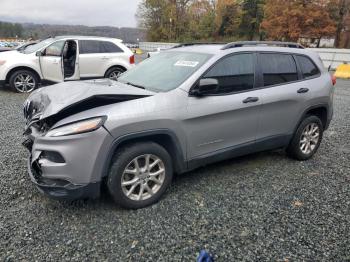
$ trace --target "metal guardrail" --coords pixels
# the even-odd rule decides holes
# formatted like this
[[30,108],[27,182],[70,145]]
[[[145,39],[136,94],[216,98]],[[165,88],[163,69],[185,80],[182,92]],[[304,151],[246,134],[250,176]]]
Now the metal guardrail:
[[[308,49],[318,53],[320,55],[321,59],[323,62],[325,67],[328,68],[330,65],[332,70],[335,70],[339,65],[345,63],[343,62],[350,64],[350,49],[346,49],[324,48],[308,48]],[[177,43],[173,43],[151,42],[140,42],[139,45],[140,49],[144,50],[145,51],[154,51],[158,49],[159,48],[162,50],[169,49],[179,44]]]

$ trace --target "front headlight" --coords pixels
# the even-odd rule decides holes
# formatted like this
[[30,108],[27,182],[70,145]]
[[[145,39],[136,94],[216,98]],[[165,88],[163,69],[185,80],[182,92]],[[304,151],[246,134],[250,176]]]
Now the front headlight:
[[55,137],[71,135],[84,133],[89,132],[96,130],[101,127],[104,123],[106,119],[106,117],[95,117],[97,118],[92,118],[76,122],[62,126],[52,129],[45,135],[51,137]]
[[0,60],[0,66],[4,65],[6,62],[6,60]]

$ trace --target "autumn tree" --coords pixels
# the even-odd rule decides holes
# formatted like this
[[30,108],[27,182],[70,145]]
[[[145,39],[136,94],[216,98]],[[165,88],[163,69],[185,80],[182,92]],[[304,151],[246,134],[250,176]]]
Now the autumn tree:
[[216,22],[217,34],[221,37],[230,37],[237,35],[239,27],[241,14],[240,1],[234,0],[218,0],[217,4],[216,13]]
[[209,39],[213,38],[215,30],[215,1],[194,0],[189,7],[188,14],[189,21],[187,38],[197,40],[205,39]]
[[328,7],[331,18],[335,21],[336,25],[335,40],[335,45],[336,47],[340,47],[341,40],[341,36],[342,32],[347,28],[345,27],[350,27],[349,19],[350,13],[349,15],[350,7],[350,0],[330,0],[328,4]]
[[264,10],[265,10],[265,14],[264,19],[261,25],[262,29],[267,33],[269,39],[287,41],[296,41],[301,37],[315,38],[320,39],[323,37],[328,37],[334,35],[335,31],[335,23],[331,18],[327,9],[327,5],[328,1],[320,0],[316,1],[308,0],[267,0]]
[[242,8],[239,28],[240,32],[240,36],[248,40],[253,40],[255,37],[259,35],[260,29],[260,25],[262,21],[264,14],[264,8],[265,0],[243,0],[242,4]]

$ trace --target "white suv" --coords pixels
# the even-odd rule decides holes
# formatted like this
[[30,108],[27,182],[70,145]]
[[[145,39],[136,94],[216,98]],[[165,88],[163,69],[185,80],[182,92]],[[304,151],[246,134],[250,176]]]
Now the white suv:
[[122,44],[122,40],[110,38],[82,36],[61,36],[59,37],[49,38],[34,45],[29,46],[23,50],[17,50],[0,53],[0,85],[8,83],[13,90],[19,92],[30,92],[36,88],[41,80],[45,80],[53,82],[60,82],[72,80],[103,78],[110,78],[115,79],[123,72],[134,66],[134,55],[126,46]]

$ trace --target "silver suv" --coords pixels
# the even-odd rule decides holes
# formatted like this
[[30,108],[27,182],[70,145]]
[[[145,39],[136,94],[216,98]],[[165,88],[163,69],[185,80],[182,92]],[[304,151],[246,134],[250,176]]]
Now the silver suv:
[[117,78],[118,75],[134,66],[134,55],[119,39],[98,37],[82,36],[58,36],[60,37],[49,38],[38,43],[16,50],[0,53],[0,85],[9,84],[12,89],[17,92],[30,92],[34,90],[43,79],[52,82],[59,82],[83,79],[110,78]]
[[289,156],[299,160],[307,160],[313,156],[321,143],[323,131],[327,129],[333,114],[332,103],[334,90],[331,77],[316,54],[292,43],[238,42],[227,44],[188,44],[161,53],[144,61],[119,77],[117,81],[107,79],[94,81],[68,82],[40,89],[31,94],[24,105],[24,114],[26,121],[24,145],[30,150],[28,165],[31,179],[42,192],[54,198],[69,199],[96,197],[100,194],[101,183],[105,183],[115,202],[126,208],[140,208],[157,202],[171,182],[174,173],[182,173],[207,164],[259,151],[285,148]]

